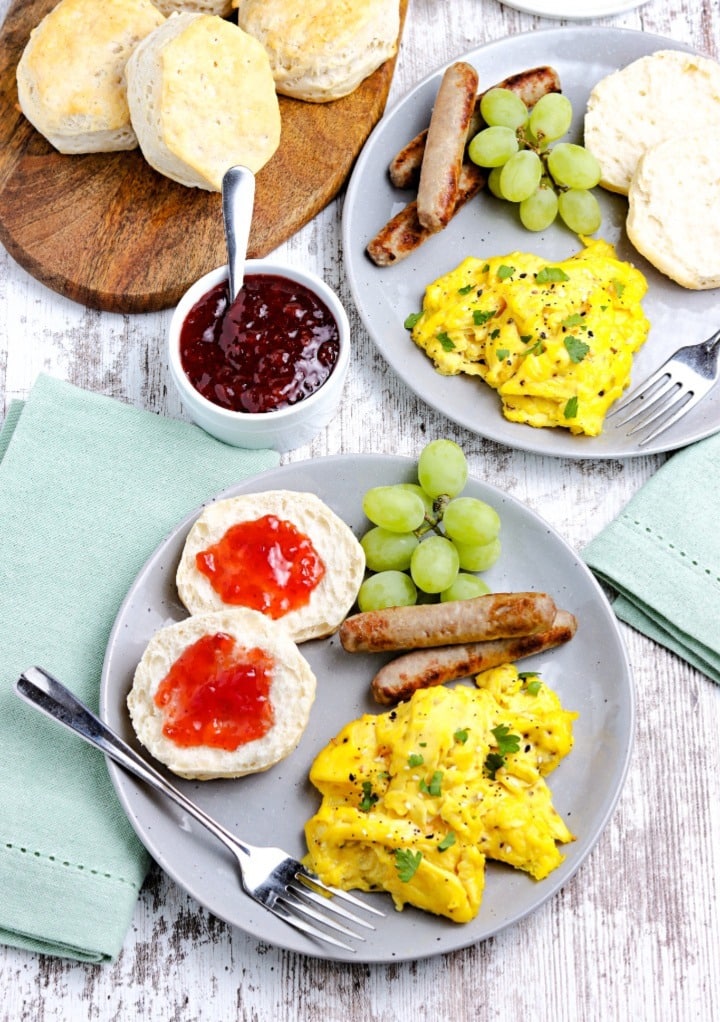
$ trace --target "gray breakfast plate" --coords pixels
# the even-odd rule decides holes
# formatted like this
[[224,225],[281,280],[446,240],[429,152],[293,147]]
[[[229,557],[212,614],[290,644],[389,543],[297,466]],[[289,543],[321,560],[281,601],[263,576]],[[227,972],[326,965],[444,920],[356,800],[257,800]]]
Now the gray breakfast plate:
[[[627,772],[634,728],[634,691],[627,657],[614,615],[600,587],[577,555],[549,525],[513,498],[471,478],[465,491],[494,505],[502,519],[503,554],[485,578],[495,591],[543,589],[579,618],[578,634],[566,646],[523,661],[558,692],[567,708],[578,710],[574,749],[549,780],[556,806],[576,837],[560,867],[541,883],[500,864],[488,864],[485,896],[476,920],[462,926],[408,907],[398,914],[387,895],[372,895],[372,902],[388,912],[373,934],[353,954],[317,944],[262,909],[242,892],[233,859],[205,830],[112,763],[108,764],[114,786],[136,833],[156,861],[183,888],[211,913],[260,940],[308,955],[351,962],[390,962],[427,957],[477,943],[525,917],[561,889],[580,867],[597,842],[617,802]],[[197,782],[169,778],[220,822],[253,843],[278,845],[297,857],[305,853],[303,827],[320,802],[307,777],[315,755],[346,723],[365,712],[380,711],[369,695],[369,682],[383,659],[369,655],[348,655],[334,637],[304,644],[301,648],[318,677],[318,691],[308,727],[296,751],[268,772],[236,780]],[[175,572],[187,532],[201,509],[196,509],[165,539],[140,572],[121,607],[110,638],[103,667],[100,715],[137,749],[125,702],[136,666],[153,632],[187,615],[175,591]],[[415,461],[395,456],[347,455],[291,464],[263,474],[225,492],[222,496],[279,489],[315,492],[360,536],[368,526],[361,509],[361,495],[369,486],[414,479]]]
[[[414,195],[391,186],[386,168],[394,154],[419,131],[427,127],[443,67],[413,89],[383,117],[362,150],[349,184],[344,205],[342,231],[345,264],[354,300],[365,325],[383,357],[406,384],[426,403],[474,433],[517,449],[575,459],[606,459],[657,453],[681,447],[720,430],[720,386],[681,421],[643,448],[621,428],[607,426],[599,438],[572,436],[567,429],[535,428],[504,419],[496,393],[477,379],[466,376],[445,377],[436,372],[427,356],[412,343],[403,323],[408,314],[420,310],[425,286],[454,267],[467,255],[482,257],[520,250],[544,254],[552,261],[566,258],[581,247],[579,239],[558,222],[537,235],[522,228],[512,208],[486,192],[465,206],[446,228],[403,261],[386,268],[375,267],[364,251],[369,240]],[[481,88],[487,88],[511,74],[546,63],[558,70],[563,90],[572,100],[575,116],[569,139],[581,141],[582,119],[590,89],[601,78],[640,57],[660,49],[688,49],[675,42],[650,33],[595,27],[575,27],[522,34],[487,45],[462,56],[479,71]],[[628,242],[624,227],[627,205],[625,198],[597,189],[604,216],[599,235],[616,245],[619,257],[636,265],[648,279],[648,292],[642,304],[652,326],[647,341],[634,360],[633,381],[642,381],[681,345],[702,342],[720,326],[720,291],[687,291],[653,269]]]

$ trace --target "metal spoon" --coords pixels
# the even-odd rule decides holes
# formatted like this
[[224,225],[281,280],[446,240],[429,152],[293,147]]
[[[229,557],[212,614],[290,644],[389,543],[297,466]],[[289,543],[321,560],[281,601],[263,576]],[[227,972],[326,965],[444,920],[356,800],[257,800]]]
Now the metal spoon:
[[243,284],[247,248],[253,213],[255,186],[255,178],[253,172],[246,167],[238,165],[229,168],[223,176],[222,185],[222,206],[228,261],[230,301],[234,301]]

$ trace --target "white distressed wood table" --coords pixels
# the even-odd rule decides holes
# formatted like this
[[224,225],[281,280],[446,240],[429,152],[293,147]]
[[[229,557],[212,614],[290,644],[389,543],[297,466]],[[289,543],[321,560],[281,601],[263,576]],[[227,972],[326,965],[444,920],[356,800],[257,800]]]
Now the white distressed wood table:
[[[479,945],[430,960],[392,966],[348,966],[307,959],[259,943],[210,916],[156,868],[151,871],[118,961],[93,967],[0,947],[0,1019],[63,1022],[73,1019],[193,1022],[197,1020],[365,1020],[373,1022],[468,1019],[555,1022],[583,1020],[707,1020],[720,1017],[720,689],[684,662],[623,625],[638,695],[638,727],[629,776],[618,807],[590,858],[560,893],[525,920]],[[468,454],[472,472],[517,497],[549,521],[578,550],[602,529],[663,462],[664,456],[602,461],[568,461],[514,451],[471,435],[419,401],[387,367],[355,314],[344,275],[340,236],[342,196],[278,251],[286,260],[311,266],[339,291],[352,315],[354,350],[345,399],[339,417],[310,445],[283,457],[288,462],[327,454],[384,451],[415,456],[426,439],[446,435],[460,441]],[[38,373],[45,372],[170,417],[184,414],[169,380],[164,348],[169,313],[131,316],[95,312],[72,303],[45,289],[0,250],[0,379],[4,404],[27,395]],[[558,22],[523,14],[492,0],[412,0],[390,99],[391,104],[430,71],[483,43],[524,31],[558,27]],[[718,58],[720,10],[717,0],[655,0],[627,13],[601,19],[596,24],[657,32]]]

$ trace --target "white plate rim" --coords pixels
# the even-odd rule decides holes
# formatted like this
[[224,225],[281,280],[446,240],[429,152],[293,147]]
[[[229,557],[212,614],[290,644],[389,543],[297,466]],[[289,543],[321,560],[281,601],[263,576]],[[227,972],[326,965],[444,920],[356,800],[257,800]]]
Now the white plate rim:
[[578,4],[582,0],[534,0],[534,2],[517,2],[517,0],[499,0],[502,6],[510,7],[521,12],[552,18],[572,20],[584,20],[624,13],[645,5],[649,0],[586,0],[582,10],[578,12]]
[[[408,338],[402,322],[406,314],[419,309],[425,285],[471,253],[463,233],[476,228],[481,214],[476,200],[463,209],[447,229],[405,260],[384,269],[373,266],[364,249],[372,234],[413,195],[392,188],[386,174],[387,157],[428,122],[434,96],[446,65],[428,74],[386,112],[364,144],[348,184],[342,214],[342,241],[345,269],[350,293],[365,328],[388,365],[421,400],[476,435],[518,450],[575,460],[637,457],[673,451],[711,435],[720,429],[720,388],[654,441],[642,446],[609,422],[599,437],[572,436],[566,429],[539,429],[504,420],[495,394],[470,377],[442,377]],[[629,259],[645,272],[650,286],[644,304],[651,321],[651,335],[636,357],[631,387],[657,368],[680,344],[704,341],[715,327],[718,291],[689,291],[663,277],[634,250],[625,236],[623,198],[597,189],[605,215],[601,236],[617,244],[619,257]],[[583,63],[568,60],[565,55],[582,47],[596,54],[624,54],[617,67],[659,48],[695,52],[691,47],[658,35],[627,29],[587,26],[541,29],[490,42],[455,58],[473,63],[497,62],[504,68],[502,74],[480,75],[486,87],[506,74],[550,62],[562,73],[569,68],[579,74]],[[521,248],[542,251],[538,238],[551,247],[547,258],[563,258],[579,248],[560,227],[552,227],[550,235],[534,236],[514,224],[492,197],[482,196],[484,222],[515,242],[489,248],[485,253],[495,255]],[[402,296],[405,303],[397,314],[391,313],[389,295]],[[575,134],[585,106],[575,103]],[[586,92],[595,83],[583,81]],[[524,62],[515,55],[530,54]]]
[[[381,922],[380,937],[352,954],[316,944],[274,918],[240,893],[238,882],[233,879],[207,897],[207,883],[219,884],[215,875],[229,868],[217,843],[198,826],[196,835],[170,803],[154,795],[112,762],[107,763],[111,780],[132,827],[155,861],[192,897],[215,915],[259,940],[310,956],[357,963],[396,962],[433,956],[475,944],[516,923],[548,901],[572,878],[597,844],[618,802],[629,767],[635,731],[635,692],[631,669],[618,624],[600,585],[577,555],[551,526],[514,497],[471,478],[468,491],[495,501],[504,521],[521,521],[524,542],[550,544],[551,557],[572,565],[572,578],[566,581],[570,592],[581,593],[592,609],[592,619],[580,624],[601,638],[583,652],[582,684],[594,686],[585,693],[587,721],[595,719],[600,760],[607,744],[612,752],[598,782],[595,761],[582,767],[592,775],[592,798],[600,799],[593,821],[573,845],[566,846],[567,859],[540,887],[511,869],[502,874],[502,888],[494,887],[493,899],[502,890],[502,910],[488,917],[481,912],[477,919],[462,928],[410,908],[396,914],[385,895],[373,896],[388,914],[388,923],[413,937],[403,943],[392,932],[386,945]],[[174,607],[146,607],[144,587],[150,584],[163,591],[174,582],[174,565],[167,560],[173,547],[176,562],[182,541],[201,508],[194,509],[166,536],[141,570],[123,602],[110,635],[103,665],[99,715],[141,753],[124,704],[136,662],[150,635],[159,625],[186,615],[174,595]],[[318,491],[333,506],[332,483],[345,473],[347,490],[381,476],[391,481],[401,474],[410,479],[415,464],[413,459],[390,455],[337,455],[275,468],[222,492],[214,498],[275,488]],[[272,773],[230,782],[184,782],[161,770],[191,797],[197,798],[208,812],[228,811],[227,791],[234,792],[242,814],[253,782],[283,785],[292,757]],[[328,675],[324,675],[325,700],[318,694],[314,714],[326,713],[332,693],[326,678],[334,677],[331,658],[338,653],[331,640],[305,646],[306,655],[330,658]],[[575,662],[572,644],[525,663],[541,670],[546,658]],[[344,708],[329,735],[368,706]],[[518,883],[523,890],[515,910],[505,911],[508,895]],[[265,804],[255,806],[258,823],[271,828],[284,825],[264,818]],[[361,704],[371,675],[363,666]],[[612,665],[605,680],[600,663],[605,657]],[[183,841],[192,841],[191,856],[179,847]],[[303,822],[313,810],[310,802],[300,815]],[[237,828],[247,840],[251,823]],[[491,902],[490,879],[483,904]],[[309,749],[308,765],[320,747]],[[578,754],[573,750],[578,765],[588,749]],[[290,848],[291,854],[302,854],[304,848]],[[237,790],[223,786],[242,784]]]

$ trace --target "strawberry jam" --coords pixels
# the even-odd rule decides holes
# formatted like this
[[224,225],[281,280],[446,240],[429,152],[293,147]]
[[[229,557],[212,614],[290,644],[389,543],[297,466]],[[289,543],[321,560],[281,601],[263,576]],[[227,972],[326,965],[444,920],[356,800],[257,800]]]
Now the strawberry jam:
[[271,274],[248,274],[235,301],[230,306],[226,285],[222,283],[213,288],[193,306],[182,325],[180,337],[180,358],[183,369],[197,391],[212,403],[229,410],[254,413],[271,411],[293,405],[315,392],[330,375],[339,355],[339,331],[334,316],[321,299],[302,284]]
[[312,593],[325,574],[325,566],[309,538],[288,521],[268,514],[256,520],[244,521],[230,527],[219,541],[196,555],[196,566],[209,580],[213,588],[225,603],[258,610],[275,619],[308,604]]
[[272,658],[260,648],[245,649],[237,646],[235,638],[223,632],[204,636],[183,651],[160,684],[154,698],[155,704],[164,712],[163,735],[180,747],[208,746],[230,751],[267,733],[275,720],[269,695],[273,666]]

